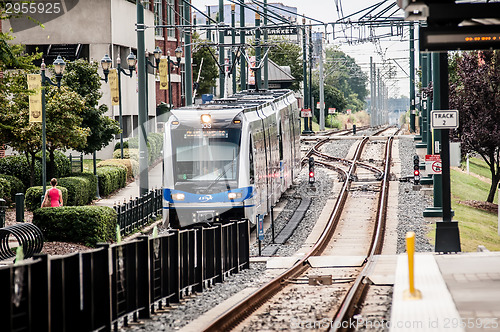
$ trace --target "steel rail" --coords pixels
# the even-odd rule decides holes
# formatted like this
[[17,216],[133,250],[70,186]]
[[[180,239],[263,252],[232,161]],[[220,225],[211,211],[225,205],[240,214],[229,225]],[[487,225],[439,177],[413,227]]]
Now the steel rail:
[[[352,176],[356,169],[356,164],[355,162],[350,165],[348,172],[347,170],[346,178],[336,201],[334,209],[329,219],[325,228],[316,243],[307,254],[289,269],[271,281],[225,312],[207,327],[204,331],[224,331],[229,330],[247,317],[269,299],[290,283],[290,281],[302,274],[310,267],[307,261],[309,257],[321,254],[326,248],[330,239],[334,233],[342,212],[343,207],[347,198]],[[354,160],[359,159],[363,148],[368,141],[368,137],[364,137],[357,147],[355,153]],[[319,142],[318,144],[325,143]]]
[[375,255],[379,255],[382,250],[385,231],[385,226],[387,214],[387,206],[389,190],[389,184],[390,170],[392,151],[392,145],[394,137],[399,131],[399,129],[395,134],[389,137],[386,145],[384,163],[384,176],[381,187],[381,192],[379,196],[376,221],[376,228],[372,238],[369,254],[365,261],[365,266],[359,276],[358,276],[345,297],[330,326],[329,331],[344,331],[349,330],[350,323],[344,324],[348,319],[354,315],[356,309],[367,290],[368,283],[364,282],[375,261]]

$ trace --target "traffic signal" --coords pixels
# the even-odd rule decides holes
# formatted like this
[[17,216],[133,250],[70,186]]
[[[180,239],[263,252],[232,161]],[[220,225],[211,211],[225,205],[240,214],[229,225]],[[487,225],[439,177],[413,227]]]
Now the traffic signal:
[[416,185],[418,185],[420,180],[420,175],[419,164],[420,162],[418,154],[413,157],[413,165],[414,183]]
[[309,183],[311,184],[315,182],[314,164],[314,159],[313,157],[309,157],[309,161],[308,159],[309,165]]

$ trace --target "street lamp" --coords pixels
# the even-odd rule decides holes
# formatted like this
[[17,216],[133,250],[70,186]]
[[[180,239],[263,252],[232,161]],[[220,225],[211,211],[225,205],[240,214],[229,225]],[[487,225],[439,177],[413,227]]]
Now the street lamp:
[[171,110],[173,106],[172,99],[172,95],[171,74],[171,65],[173,65],[179,67],[181,61],[182,53],[182,49],[181,47],[177,47],[174,52],[177,61],[175,63],[174,61],[170,59],[170,51],[167,52],[168,70],[168,81],[169,87],[168,85],[169,91],[169,107]]
[[54,62],[53,62],[56,80],[57,83],[52,82],[50,78],[45,75],[46,66],[43,58],[42,60],[41,69],[42,97],[42,184],[43,188],[42,197],[42,202],[46,191],[46,130],[46,108],[45,87],[49,85],[56,86],[59,88],[66,64],[59,54]]

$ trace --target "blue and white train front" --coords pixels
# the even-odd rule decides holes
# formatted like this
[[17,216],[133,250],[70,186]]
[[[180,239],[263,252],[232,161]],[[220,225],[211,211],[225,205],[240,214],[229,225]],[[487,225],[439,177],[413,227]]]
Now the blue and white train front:
[[245,219],[245,207],[253,202],[253,189],[249,185],[245,175],[248,168],[244,161],[249,158],[241,158],[242,154],[241,144],[243,124],[242,113],[234,110],[210,112],[194,109],[173,110],[165,129],[164,204],[164,222],[174,228],[180,228],[200,224]]

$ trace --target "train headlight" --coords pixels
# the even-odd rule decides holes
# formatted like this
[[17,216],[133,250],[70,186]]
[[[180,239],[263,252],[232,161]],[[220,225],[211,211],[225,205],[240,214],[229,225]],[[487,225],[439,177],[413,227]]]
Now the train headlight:
[[201,117],[201,123],[204,124],[210,124],[212,122],[211,117],[209,114],[202,114]]
[[237,198],[242,198],[242,194],[240,193],[235,192],[232,192],[228,193],[228,199],[230,200],[239,199]]
[[185,199],[185,195],[182,193],[174,193],[176,194],[172,194],[171,196],[174,201],[183,201]]

